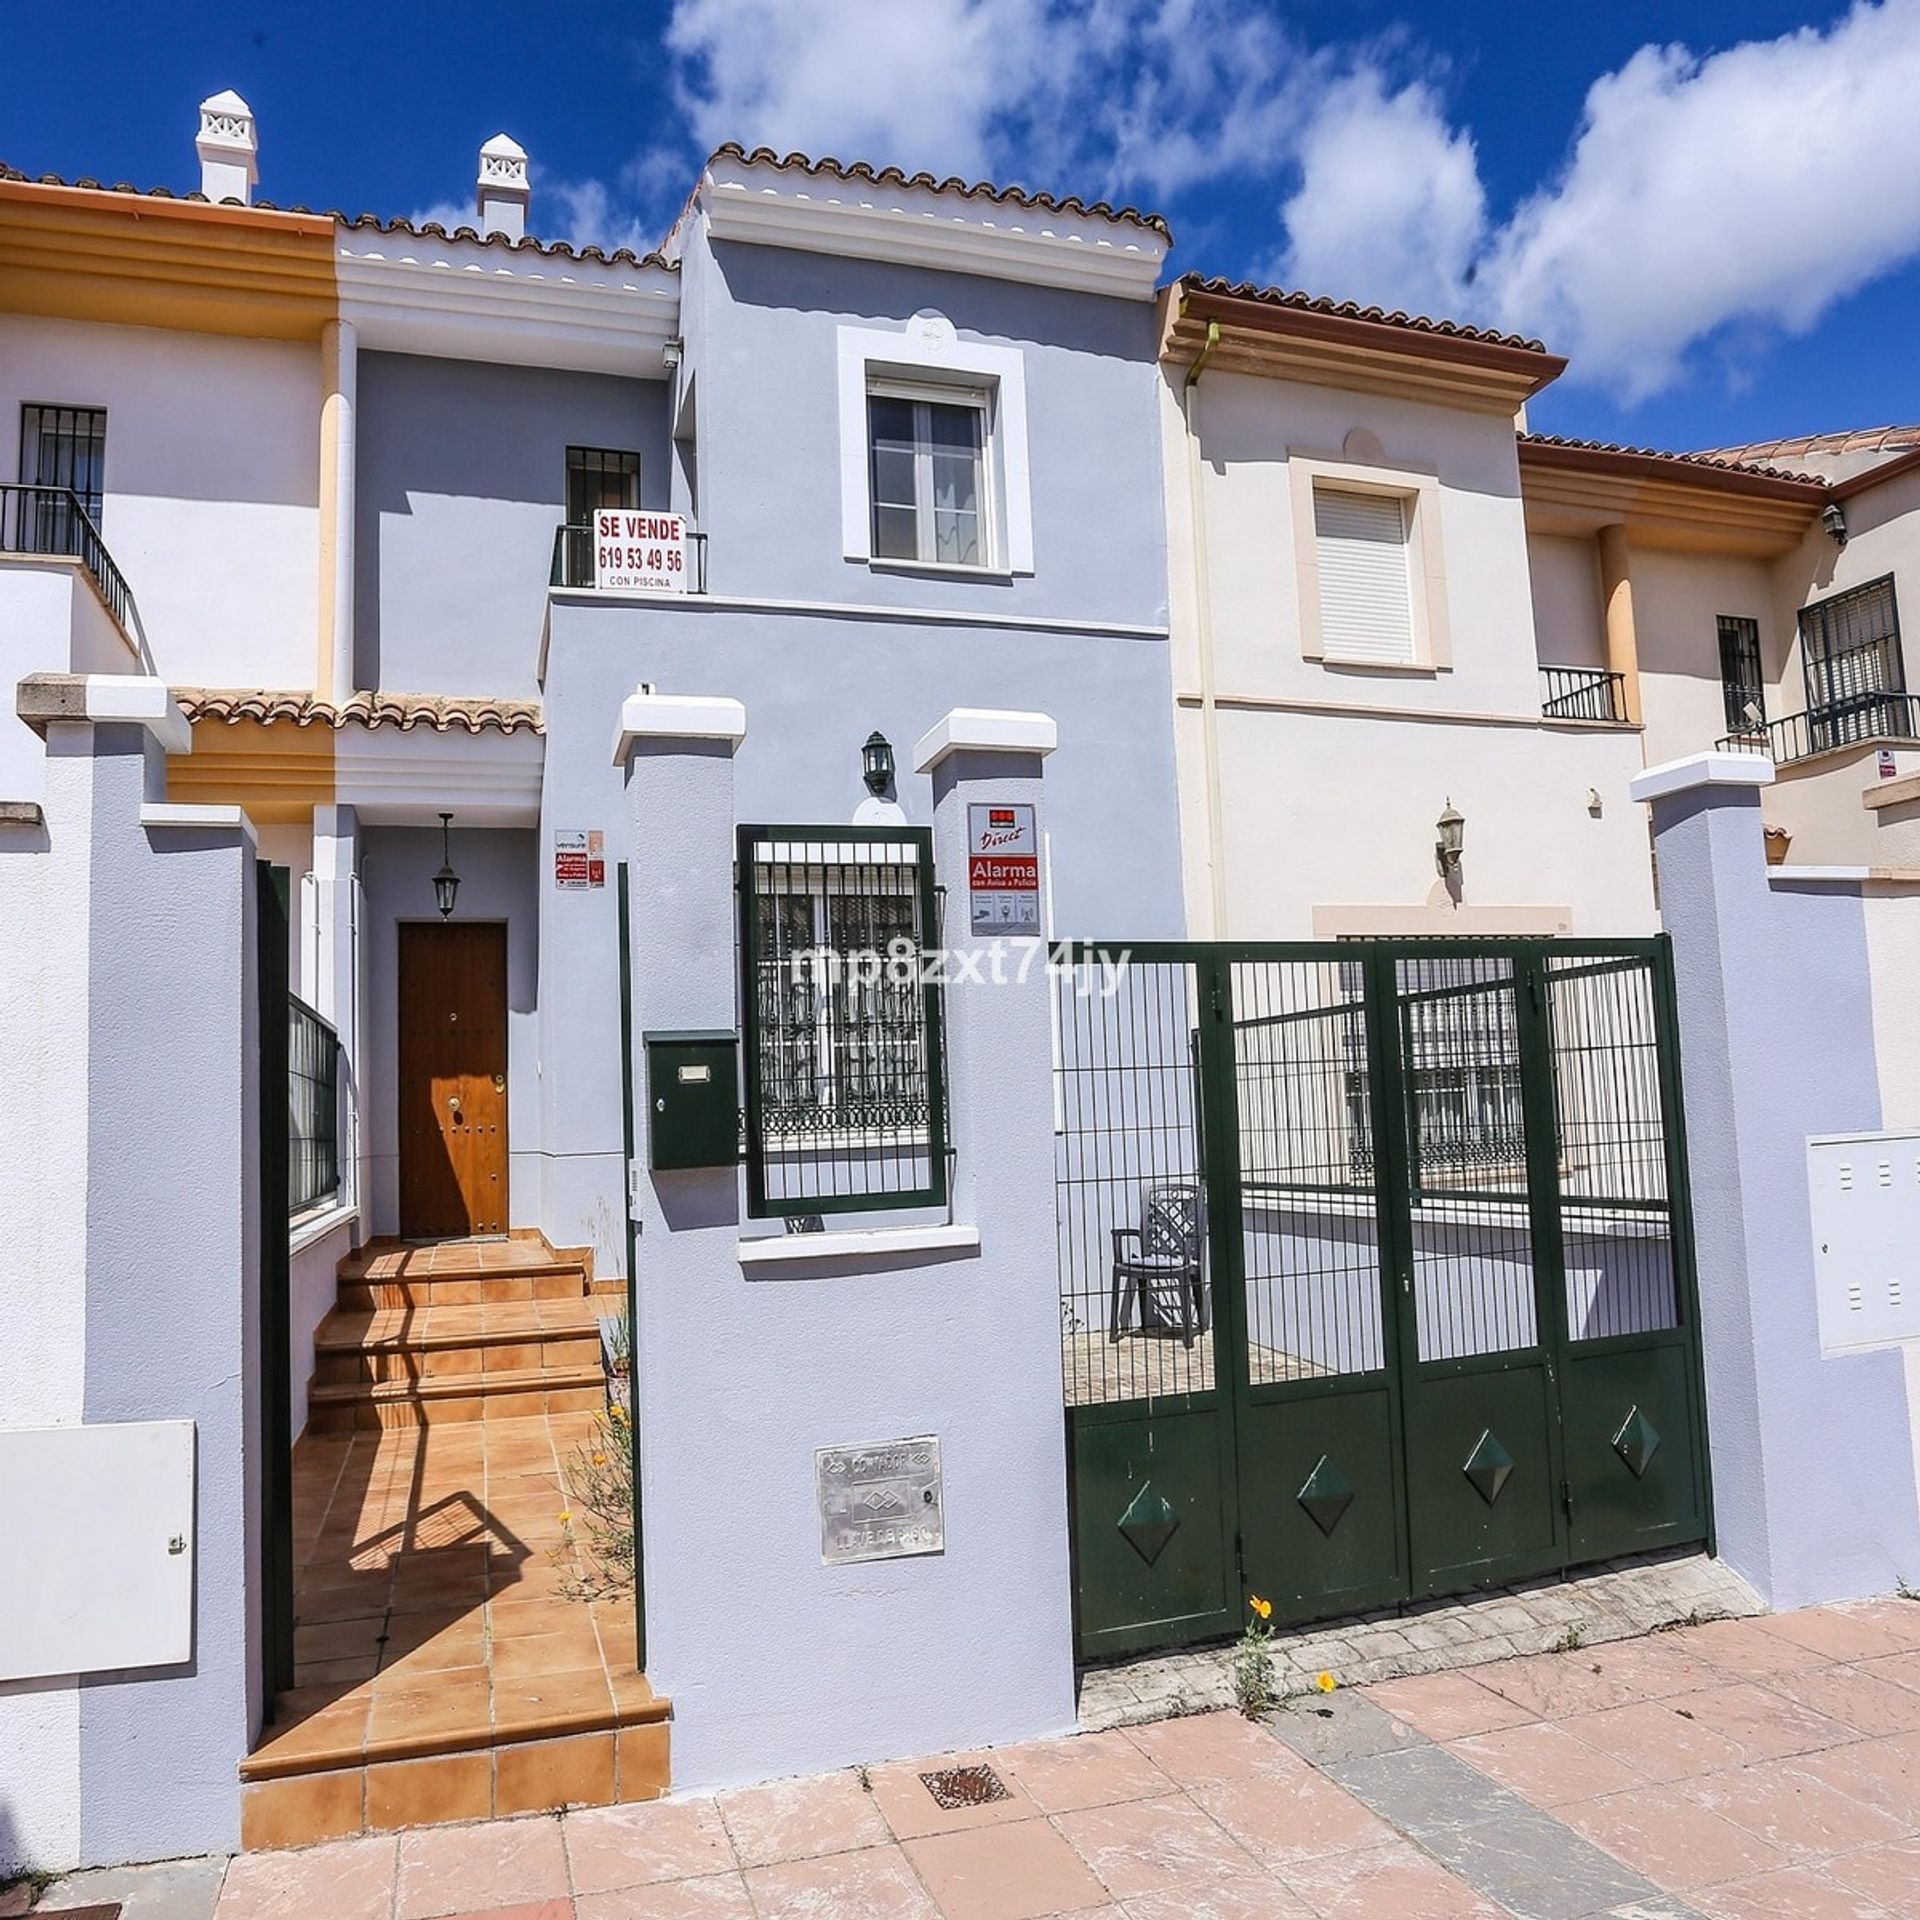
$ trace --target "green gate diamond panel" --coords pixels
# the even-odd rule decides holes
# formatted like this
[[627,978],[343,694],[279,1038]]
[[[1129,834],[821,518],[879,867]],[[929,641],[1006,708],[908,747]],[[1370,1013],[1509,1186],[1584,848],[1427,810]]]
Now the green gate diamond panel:
[[1118,1529],[1149,1567],[1155,1563],[1180,1525],[1179,1517],[1165,1497],[1148,1482],[1144,1482],[1118,1522]]
[[1496,1503],[1512,1475],[1515,1462],[1490,1428],[1483,1431],[1463,1468],[1465,1475],[1490,1508]]
[[1636,1404],[1612,1440],[1612,1446],[1637,1479],[1643,1478],[1661,1442],[1660,1434]]
[[1355,1499],[1355,1489],[1330,1457],[1323,1454],[1299,1492],[1297,1499],[1324,1535],[1330,1537]]

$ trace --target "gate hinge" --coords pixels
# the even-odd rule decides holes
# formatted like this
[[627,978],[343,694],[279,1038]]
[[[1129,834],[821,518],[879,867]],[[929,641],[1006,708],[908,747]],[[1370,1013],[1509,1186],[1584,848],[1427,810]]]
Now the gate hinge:
[[1563,1479],[1561,1486],[1561,1492],[1563,1507],[1566,1517],[1570,1520],[1573,1514],[1574,1506],[1572,1490],[1570,1480]]

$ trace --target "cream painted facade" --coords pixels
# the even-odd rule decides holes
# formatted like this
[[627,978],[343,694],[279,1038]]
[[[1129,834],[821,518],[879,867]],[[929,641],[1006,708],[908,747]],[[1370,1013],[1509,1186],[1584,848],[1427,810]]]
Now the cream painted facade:
[[[1372,933],[1630,935],[1656,927],[1644,822],[1625,789],[1643,763],[1637,729],[1543,718],[1540,664],[1583,665],[1599,643],[1597,626],[1564,656],[1537,633],[1512,412],[1298,377],[1162,363],[1178,760],[1189,923],[1197,937],[1277,939]],[[1417,662],[1365,666],[1327,659],[1318,641],[1314,479],[1397,493],[1410,503]],[[1435,823],[1449,803],[1465,817],[1463,857],[1453,883],[1439,873]]]

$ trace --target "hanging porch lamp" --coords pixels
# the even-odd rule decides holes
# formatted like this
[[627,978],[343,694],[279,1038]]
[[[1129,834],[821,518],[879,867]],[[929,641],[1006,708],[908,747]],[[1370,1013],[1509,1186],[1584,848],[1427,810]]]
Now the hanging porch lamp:
[[439,814],[442,823],[443,839],[443,863],[432,882],[439,912],[443,919],[451,918],[460,884],[460,877],[452,866],[450,855],[450,811]]

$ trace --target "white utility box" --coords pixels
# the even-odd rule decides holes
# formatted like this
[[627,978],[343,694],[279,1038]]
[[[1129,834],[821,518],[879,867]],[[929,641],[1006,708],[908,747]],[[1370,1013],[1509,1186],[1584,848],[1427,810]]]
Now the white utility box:
[[6,1596],[0,1619],[0,1681],[181,1664],[191,1658],[194,1543],[195,1426],[185,1420],[0,1431],[0,1589]]
[[1819,1328],[1822,1351],[1829,1354],[1890,1346],[1920,1338],[1920,1133],[1905,1131],[1809,1137],[1808,1172]]

